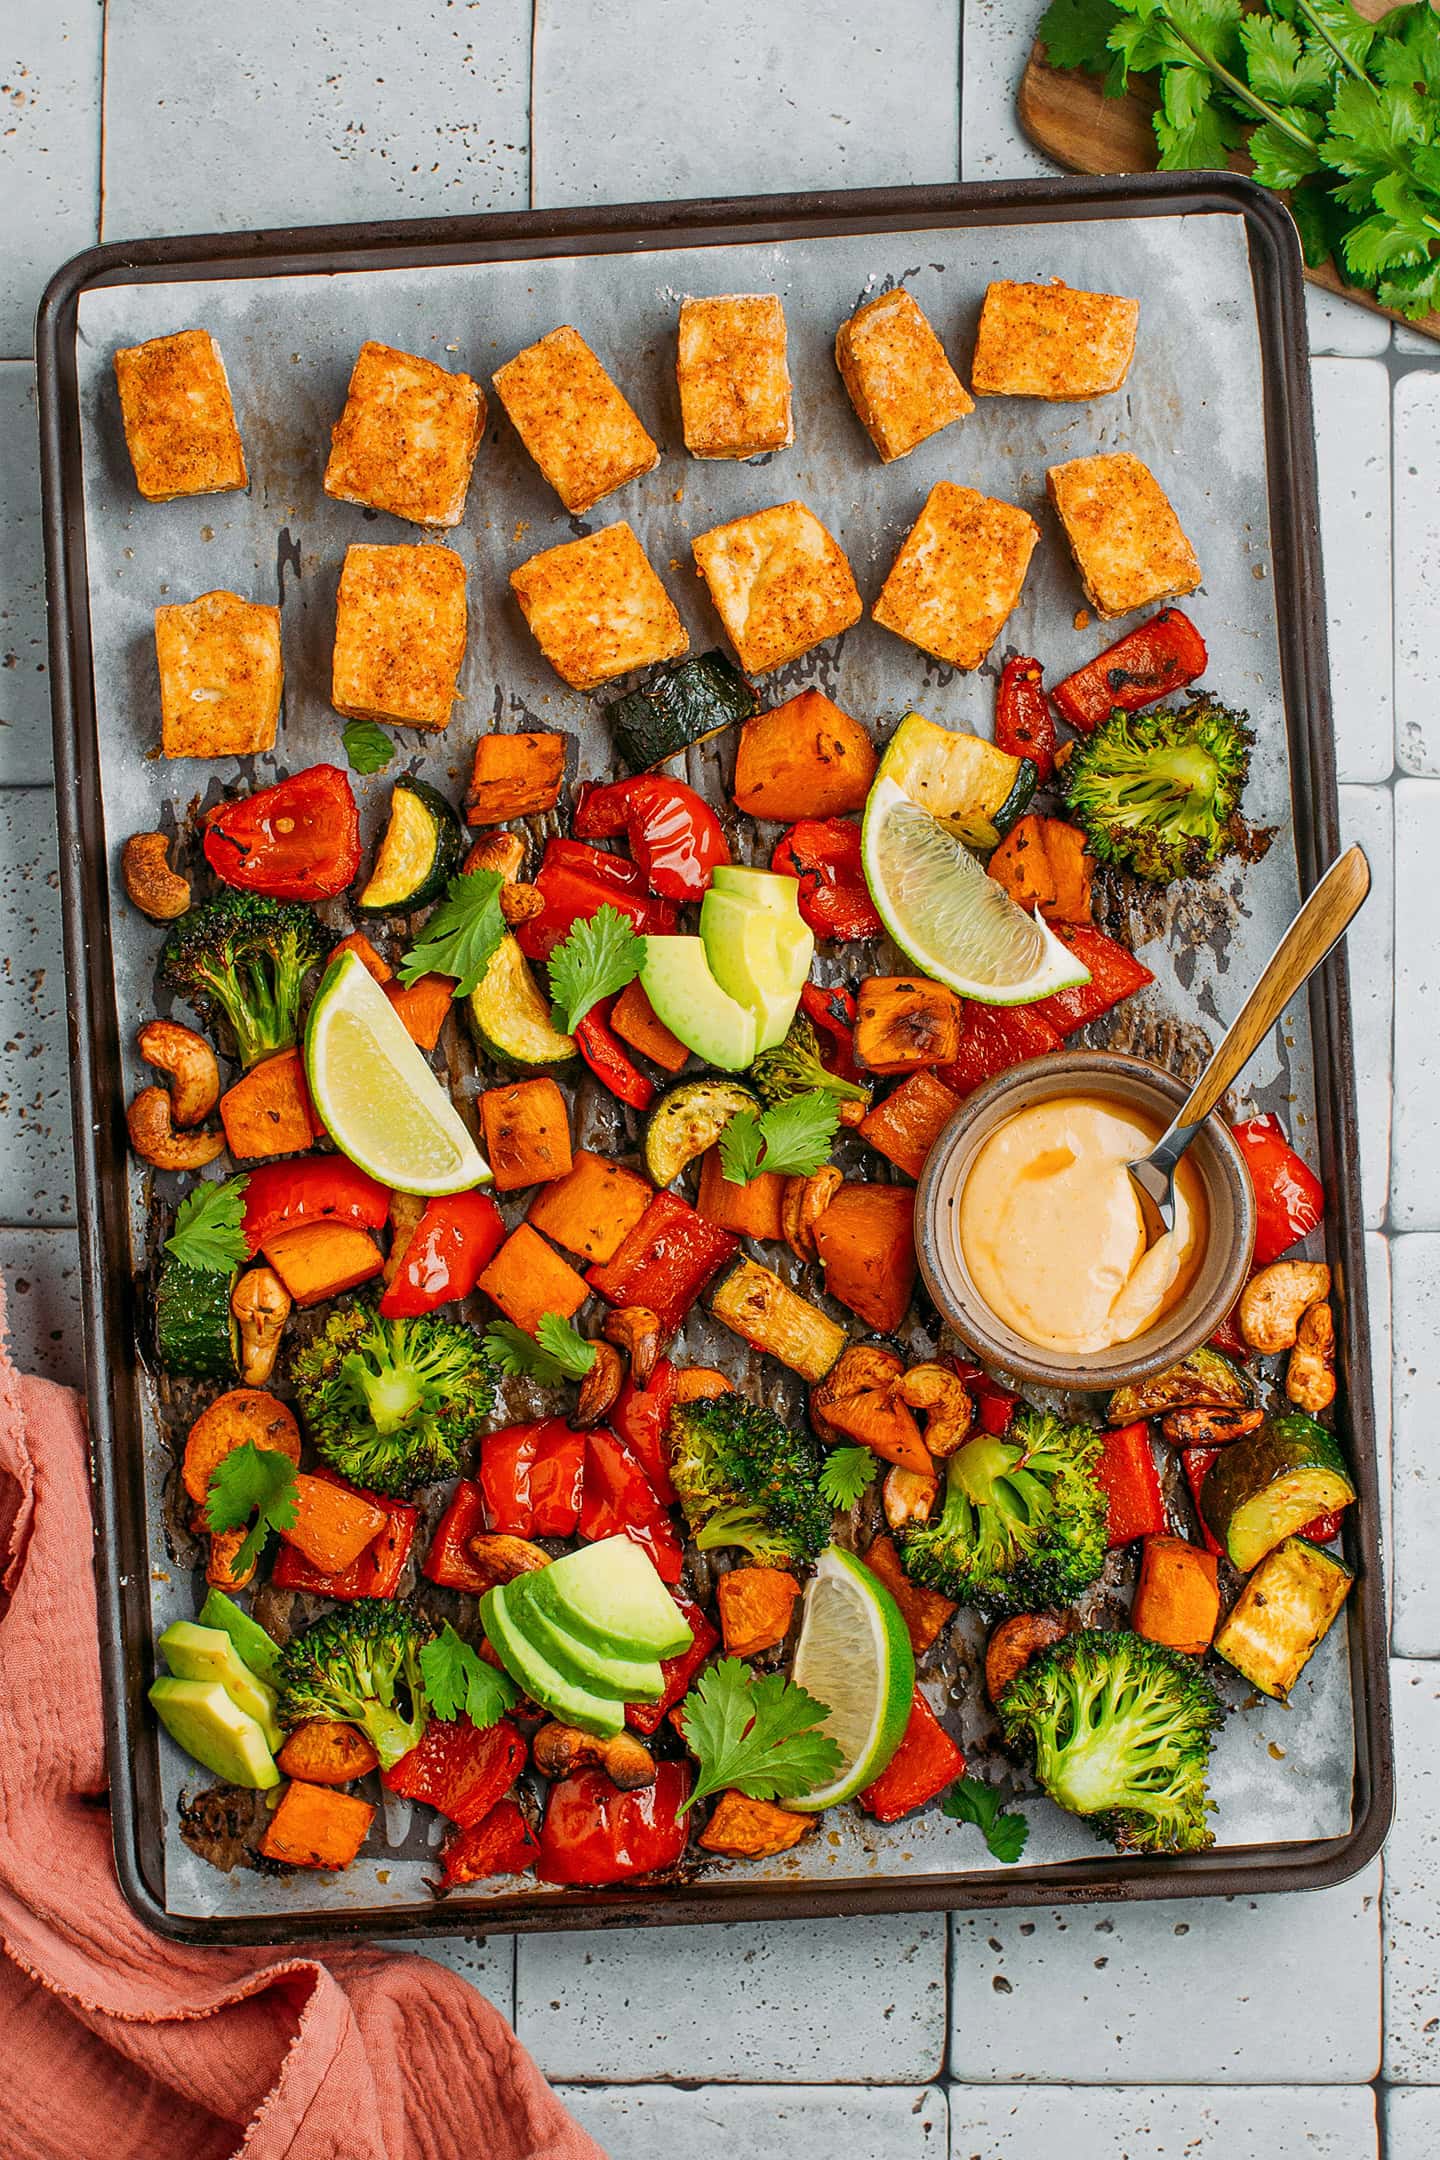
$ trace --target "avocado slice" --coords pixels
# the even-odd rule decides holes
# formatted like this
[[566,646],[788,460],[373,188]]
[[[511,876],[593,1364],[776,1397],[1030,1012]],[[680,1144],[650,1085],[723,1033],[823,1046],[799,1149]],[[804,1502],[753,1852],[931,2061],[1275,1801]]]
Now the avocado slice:
[[148,1697],[163,1726],[179,1746],[197,1762],[231,1784],[264,1790],[280,1784],[280,1773],[259,1722],[239,1708],[219,1681],[162,1676],[153,1682]]
[[254,1719],[260,1727],[271,1751],[282,1746],[284,1736],[276,1715],[276,1694],[243,1663],[228,1632],[184,1620],[171,1623],[160,1636],[157,1644],[173,1675],[182,1680],[219,1682],[239,1709]]
[[525,1598],[555,1620],[578,1645],[625,1657],[667,1659],[688,1650],[694,1638],[647,1555],[629,1539],[614,1535],[572,1552],[526,1578]]
[[279,1689],[280,1647],[262,1626],[223,1590],[211,1587],[197,1617],[200,1627],[220,1630],[228,1634],[242,1663],[269,1688]]
[[659,1020],[708,1064],[734,1072],[748,1067],[757,1053],[757,1030],[754,1012],[731,997],[716,980],[700,937],[651,935],[645,938],[645,958],[639,979]]
[[744,898],[752,904],[789,917],[799,917],[799,882],[796,878],[741,865],[718,865],[711,874],[710,889],[717,893],[731,894]]
[[659,1699],[664,1687],[664,1676],[658,1659],[633,1657],[576,1636],[524,1594],[522,1576],[507,1588],[506,1610],[513,1625],[564,1679],[601,1697],[627,1703]]
[[723,990],[755,1013],[757,1052],[782,1042],[791,1023],[814,956],[814,936],[799,918],[733,892],[711,890],[704,895],[699,926],[712,974]]
[[624,1702],[603,1697],[567,1678],[530,1641],[508,1611],[504,1584],[484,1593],[479,1606],[484,1631],[514,1681],[552,1717],[602,1737],[614,1737],[624,1726]]

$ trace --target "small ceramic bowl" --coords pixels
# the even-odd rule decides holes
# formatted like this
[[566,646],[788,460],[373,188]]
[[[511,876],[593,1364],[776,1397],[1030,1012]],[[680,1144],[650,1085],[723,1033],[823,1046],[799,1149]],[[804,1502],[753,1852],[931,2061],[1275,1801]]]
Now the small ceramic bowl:
[[1167,1368],[1207,1339],[1231,1310],[1249,1273],[1255,1230],[1254,1196],[1246,1167],[1226,1124],[1213,1113],[1187,1151],[1205,1189],[1209,1229],[1203,1261],[1186,1293],[1144,1334],[1104,1351],[1056,1355],[1030,1343],[990,1310],[972,1280],[948,1224],[956,1218],[966,1176],[981,1146],[1005,1119],[1031,1104],[1061,1096],[1107,1097],[1144,1111],[1164,1129],[1186,1098],[1186,1084],[1141,1060],[1117,1053],[1079,1050],[1045,1056],[1010,1070],[979,1090],[957,1111],[930,1151],[918,1186],[916,1216],[920,1270],[938,1310],[980,1359],[1032,1384],[1068,1390],[1111,1390]]

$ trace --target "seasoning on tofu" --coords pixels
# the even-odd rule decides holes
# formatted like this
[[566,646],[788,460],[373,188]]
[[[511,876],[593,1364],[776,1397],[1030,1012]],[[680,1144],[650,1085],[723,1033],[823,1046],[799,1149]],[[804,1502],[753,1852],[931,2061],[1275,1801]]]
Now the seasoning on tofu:
[[883,461],[891,461],[908,455],[920,442],[974,410],[973,402],[949,362],[940,341],[919,304],[908,290],[900,286],[865,303],[836,333],[835,358],[855,411]]
[[494,371],[493,387],[528,452],[572,516],[582,514],[616,489],[653,469],[660,462],[658,447],[604,367],[578,331],[567,325],[556,329]]
[[347,550],[338,588],[331,702],[341,715],[416,727],[443,728],[449,720],[467,637],[466,573],[459,555],[439,545],[353,545]]
[[696,457],[708,459],[744,459],[792,445],[794,434],[785,318],[781,301],[774,293],[687,298],[680,308],[677,373],[686,448]]
[[1201,568],[1170,502],[1148,467],[1131,453],[1122,452],[1079,458],[1048,469],[1047,490],[1066,532],[1089,604],[1100,617],[1110,619],[1162,600],[1178,598],[1195,590],[1201,582]]
[[845,553],[806,505],[793,500],[735,520],[698,535],[692,544],[697,565],[743,668],[752,675],[771,671],[851,627],[864,611]]
[[571,688],[587,692],[624,673],[687,653],[689,641],[680,617],[632,528],[622,520],[589,536],[539,552],[511,573],[510,580],[531,631],[549,663]]
[[943,662],[969,671],[980,666],[1020,597],[1030,557],[1039,538],[1038,528],[1024,510],[943,480],[932,488],[920,515],[901,548],[871,612],[875,621]]
[[151,501],[246,488],[248,475],[223,359],[213,335],[202,329],[192,329],[115,351],[114,364],[126,441],[140,494]]
[[345,406],[335,427],[323,484],[325,492],[336,499],[358,503],[431,528],[452,527],[461,520],[473,462],[486,421],[486,401],[478,383],[466,374],[450,372],[432,361],[369,340],[363,344],[352,371]]
[[161,695],[162,751],[167,758],[241,756],[266,751],[274,746],[283,684],[279,610],[217,589],[187,604],[165,605],[155,610],[155,636]]
[[1133,359],[1139,312],[1138,300],[1069,288],[1061,281],[1031,284],[1000,280],[988,285],[980,319],[971,378],[976,396],[1029,396],[1054,401],[1081,400],[1115,391],[1124,383]]

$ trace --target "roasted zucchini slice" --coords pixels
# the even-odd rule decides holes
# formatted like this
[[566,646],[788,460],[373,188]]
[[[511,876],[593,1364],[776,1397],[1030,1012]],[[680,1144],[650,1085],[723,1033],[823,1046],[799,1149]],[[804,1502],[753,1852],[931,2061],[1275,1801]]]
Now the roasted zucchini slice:
[[1283,1702],[1340,1611],[1355,1578],[1338,1556],[1295,1535],[1284,1540],[1261,1561],[1214,1638],[1213,1649],[1256,1688]]
[[161,1267],[153,1305],[154,1341],[159,1365],[170,1374],[231,1383],[239,1376],[238,1329],[230,1304],[236,1273],[197,1268],[168,1256]]
[[633,770],[643,770],[678,755],[691,746],[751,717],[760,706],[757,693],[722,652],[716,650],[656,668],[645,682],[606,708],[620,755]]
[[1224,1448],[1204,1480],[1200,1497],[1201,1514],[1237,1570],[1247,1574],[1275,1547],[1316,1518],[1352,1503],[1357,1496],[1335,1439],[1306,1414],[1297,1412],[1278,1417],[1257,1431]]
[[644,1138],[644,1166],[653,1183],[661,1189],[668,1187],[687,1165],[714,1144],[731,1117],[744,1110],[760,1111],[759,1099],[750,1089],[734,1082],[708,1079],[683,1082],[665,1093],[649,1115]]
[[394,783],[388,825],[380,843],[371,875],[356,903],[357,912],[366,916],[414,910],[439,898],[459,866],[465,839],[458,815],[442,795],[425,781],[404,775]]
[[546,1067],[563,1063],[577,1055],[574,1038],[558,1029],[552,1021],[551,1010],[514,938],[507,935],[496,949],[482,981],[466,1001],[466,1018],[477,1046],[488,1058],[513,1066]]
[[992,850],[1028,809],[1037,785],[1037,768],[1032,760],[1019,758],[966,731],[948,730],[913,712],[904,716],[880,761],[877,778],[893,780],[910,800],[925,810],[968,846],[984,851]]
[[770,1354],[811,1383],[822,1380],[846,1347],[846,1332],[811,1303],[792,1290],[770,1270],[743,1258],[715,1291],[710,1302],[713,1315],[756,1350]]
[[1203,1344],[1174,1367],[1112,1393],[1106,1415],[1111,1426],[1122,1426],[1178,1409],[1198,1406],[1234,1408],[1247,1408],[1253,1400],[1253,1387],[1243,1372],[1221,1353]]

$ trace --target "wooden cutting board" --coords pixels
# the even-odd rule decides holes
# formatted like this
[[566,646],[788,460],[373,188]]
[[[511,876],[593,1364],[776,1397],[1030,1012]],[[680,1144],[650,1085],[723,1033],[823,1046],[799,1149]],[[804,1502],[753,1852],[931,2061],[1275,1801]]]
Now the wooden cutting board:
[[[1156,170],[1157,154],[1151,119],[1157,100],[1148,85],[1138,86],[1123,98],[1105,99],[1099,78],[1079,72],[1053,69],[1046,62],[1043,45],[1036,40],[1018,91],[1018,114],[1026,135],[1040,150],[1070,170],[1090,174],[1118,174]],[[1417,323],[1379,305],[1369,292],[1345,284],[1331,265],[1304,271],[1309,281],[1440,341],[1440,311],[1433,311]],[[1354,0],[1358,13],[1378,21],[1401,0]],[[1238,155],[1230,161],[1236,170],[1248,170],[1247,161]]]

